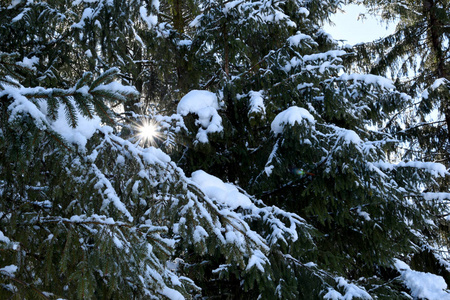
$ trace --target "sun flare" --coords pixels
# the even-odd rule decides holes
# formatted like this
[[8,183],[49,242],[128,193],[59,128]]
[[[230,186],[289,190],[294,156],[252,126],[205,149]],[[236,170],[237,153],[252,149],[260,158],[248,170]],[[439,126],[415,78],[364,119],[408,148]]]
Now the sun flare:
[[145,122],[139,128],[139,135],[142,140],[151,142],[157,137],[158,133],[156,124],[152,123]]

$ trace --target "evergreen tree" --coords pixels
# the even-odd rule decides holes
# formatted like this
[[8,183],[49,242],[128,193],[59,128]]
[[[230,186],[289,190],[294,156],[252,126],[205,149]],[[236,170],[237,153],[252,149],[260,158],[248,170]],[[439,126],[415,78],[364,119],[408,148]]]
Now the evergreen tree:
[[[220,273],[219,261],[238,274],[246,274],[246,285],[254,288],[254,281],[268,283],[266,272],[271,272],[267,257],[270,248],[289,243],[305,245],[312,242],[309,235],[312,230],[300,217],[251,199],[232,185],[226,185],[217,178],[205,173],[196,173],[200,180],[190,179],[161,151],[153,147],[145,148],[119,137],[112,126],[102,125],[98,114],[103,113],[103,107],[95,102],[107,100],[124,101],[126,97],[136,97],[138,92],[111,80],[117,73],[117,69],[108,70],[95,79],[88,72],[70,89],[34,87],[25,87],[15,78],[20,70],[32,72],[33,66],[18,62],[16,55],[1,53],[0,67],[2,78],[0,89],[2,117],[1,129],[0,200],[2,226],[0,240],[2,252],[0,273],[2,298],[12,296],[23,299],[64,297],[82,299],[105,298],[189,298],[200,290],[186,274],[195,279],[198,271],[189,261],[193,257],[215,260]],[[270,284],[261,284],[257,289],[267,294],[273,291]],[[215,196],[224,192],[219,189],[222,184],[230,194],[229,199]],[[260,224],[264,230],[254,232],[248,222]],[[208,182],[212,182],[214,190],[208,189]],[[240,203],[236,206],[234,197],[239,197]]]
[[[446,1],[363,1],[370,8],[370,12],[380,14],[385,22],[398,22],[394,34],[378,40],[372,43],[357,45],[355,58],[360,62],[356,66],[374,74],[392,76],[396,81],[396,88],[411,97],[410,104],[398,110],[384,125],[383,131],[388,132],[403,141],[402,148],[396,154],[404,160],[438,161],[449,167],[449,141],[450,111],[448,107],[449,95],[449,30],[448,30],[450,3]],[[450,282],[448,267],[442,258],[446,256],[449,241],[447,213],[437,213],[432,216],[439,229],[430,232],[431,238],[420,241],[421,251],[412,258],[412,262],[418,270],[441,274]],[[440,179],[437,185],[424,187],[430,198],[437,197],[446,205],[449,197],[448,179]]]
[[[296,215],[252,199],[232,185],[201,172],[190,180],[164,153],[152,147],[142,149],[136,141],[120,138],[121,128],[130,126],[119,122],[112,108],[132,102],[139,95],[136,89],[124,86],[115,80],[128,81],[117,68],[103,70],[115,61],[98,67],[89,63],[90,56],[82,58],[75,35],[84,36],[61,11],[68,7],[66,2],[15,2],[1,8],[3,37],[22,28],[23,38],[16,43],[5,43],[0,54],[0,83],[1,115],[0,140],[1,162],[0,166],[1,250],[0,264],[1,297],[14,297],[22,299],[44,298],[162,298],[180,299],[198,294],[200,290],[191,279],[214,277],[218,274],[233,278],[224,281],[234,282],[234,289],[248,289],[254,294],[273,295],[275,287],[267,275],[275,272],[269,263],[270,250],[296,245],[302,252],[313,246],[311,236],[313,229]],[[88,8],[76,13],[67,13],[81,22],[91,20]],[[214,267],[214,272],[200,275],[205,261]],[[57,16],[49,23],[32,22],[50,16]],[[59,57],[65,44],[75,48]],[[231,196],[224,198],[219,186],[224,186]],[[33,36],[39,37],[35,44],[31,40]],[[56,40],[50,40],[51,34],[56,35]],[[211,182],[213,190],[204,183]],[[235,202],[235,197],[240,199],[239,206]],[[98,28],[105,28],[99,20]],[[311,265],[311,273],[318,271]],[[225,286],[224,294],[231,291]],[[278,255],[288,255],[280,250]]]
[[[13,1],[0,5],[0,74],[0,297],[32,298],[141,299],[225,298],[340,299],[400,298],[437,296],[448,297],[440,277],[411,270],[402,260],[416,267],[429,257],[411,257],[436,228],[431,215],[448,213],[441,194],[423,193],[423,185],[432,187],[448,173],[441,164],[411,161],[392,163],[389,159],[398,141],[389,133],[371,130],[408,105],[411,98],[395,90],[392,82],[380,76],[342,73],[344,60],[350,57],[349,49],[341,49],[320,27],[341,3],[337,1],[136,1]],[[138,133],[143,122],[157,128],[147,140]],[[437,282],[434,287],[422,293],[417,277]]]
[[[28,3],[26,7],[16,2],[7,7],[2,7],[2,39],[23,26],[23,39],[2,45],[4,51],[22,50],[12,53],[0,52],[1,145],[0,187],[1,195],[1,297],[32,298],[38,296],[49,298],[151,298],[187,296],[197,289],[192,280],[174,273],[175,264],[169,265],[177,239],[183,241],[177,249],[182,253],[193,247],[193,253],[203,254],[213,252],[229,263],[252,272],[261,259],[263,264],[267,247],[265,239],[254,233],[239,215],[224,212],[225,204],[221,209],[178,169],[165,154],[153,148],[144,149],[117,136],[113,127],[101,125],[99,115],[105,121],[117,126],[110,108],[136,98],[138,94],[135,89],[127,88],[112,80],[118,75],[118,69],[109,69],[95,78],[91,72],[83,72],[78,80],[67,70],[74,69],[80,71],[89,67],[88,63],[80,65],[69,56],[77,57],[78,51],[68,52],[66,57],[57,55],[46,48],[50,43],[58,53],[66,42],[72,46],[77,45],[67,37],[72,33],[57,29],[67,29],[66,18],[58,14],[57,9],[64,9],[63,5],[53,7],[47,2]],[[29,26],[41,15],[43,19],[50,16],[58,16],[50,23],[35,28]],[[253,239],[229,241],[224,237],[232,234],[243,236],[252,234]],[[275,216],[282,214],[267,210],[263,223],[274,223]],[[34,33],[42,44],[32,43],[30,38]],[[60,34],[53,45],[49,34]],[[216,247],[226,240],[229,247]],[[287,231],[275,224],[280,230],[277,234]],[[303,227],[299,218],[295,223]],[[92,72],[100,72],[96,67]]]
[[[270,204],[274,204],[300,215],[319,231],[313,257],[293,255],[300,261],[313,260],[319,267],[353,280],[358,280],[376,295],[387,297],[401,297],[404,288],[394,280],[396,271],[392,264],[394,258],[406,257],[421,247],[426,234],[439,224],[430,222],[434,215],[448,210],[443,202],[422,193],[423,185],[437,186],[434,177],[448,174],[442,165],[418,162],[391,163],[391,154],[396,151],[399,141],[388,133],[371,129],[375,125],[380,125],[410,104],[412,98],[395,90],[392,82],[379,76],[341,73],[343,63],[352,54],[346,49],[339,49],[336,44],[320,27],[339,3],[322,1],[257,2],[208,2],[199,16],[191,25],[197,28],[193,40],[205,41],[203,55],[215,58],[217,69],[205,86],[217,91],[219,101],[216,105],[204,100],[202,107],[185,107],[195,97],[201,98],[200,93],[186,95],[178,106],[178,112],[185,116],[187,129],[192,135],[180,157],[185,170],[189,172],[200,168],[236,184]],[[313,288],[306,292],[302,284],[311,273],[290,275],[297,279],[285,290],[297,289],[297,297],[308,298]],[[286,274],[287,270],[298,270],[287,260],[278,260],[280,274]],[[275,277],[282,291],[284,276]],[[384,288],[377,288],[382,280]]]
[[[450,113],[448,109],[449,89],[449,31],[446,25],[450,22],[449,15],[450,5],[449,1],[420,0],[422,1],[363,1],[368,5],[373,13],[379,12],[386,22],[398,22],[395,33],[385,38],[358,47],[357,59],[365,62],[360,67],[373,74],[392,76],[397,82],[397,89],[404,92],[414,98],[414,103],[408,108],[408,117],[403,113],[399,114],[389,122],[387,128],[392,127],[394,132],[404,129],[400,134],[415,137],[406,154],[410,158],[416,158],[444,162],[448,167],[449,163],[448,145],[449,141]],[[439,119],[429,117],[432,111],[438,111]]]

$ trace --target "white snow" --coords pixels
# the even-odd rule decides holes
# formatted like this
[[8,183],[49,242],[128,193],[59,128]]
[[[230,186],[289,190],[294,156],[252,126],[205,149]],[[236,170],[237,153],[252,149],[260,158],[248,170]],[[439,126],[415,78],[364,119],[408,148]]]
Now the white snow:
[[442,85],[449,85],[450,87],[450,81],[445,78],[439,78],[435,80],[431,86],[423,91],[421,96],[426,99],[427,98],[429,97],[430,88],[432,91],[437,89]]
[[16,6],[22,2],[22,0],[11,0],[11,4],[6,8],[8,9],[12,9]]
[[180,46],[191,46],[192,44],[192,40],[191,40],[183,39],[185,40],[180,40],[176,43]]
[[16,63],[20,66],[30,69],[34,71],[36,71],[36,68],[33,66],[36,65],[39,63],[39,58],[35,56],[34,56],[30,58],[25,57],[22,62],[20,62]]
[[172,300],[184,300],[185,298],[182,294],[174,289],[169,288],[169,287],[166,286],[159,292],[163,295],[168,298]]
[[83,13],[79,22],[70,26],[73,28],[77,28],[82,29],[85,25],[85,21],[91,19],[93,19],[95,15],[95,13],[93,9],[89,7],[88,7],[84,9]]
[[415,168],[422,169],[428,172],[434,176],[438,176],[443,177],[449,174],[446,169],[446,168],[443,164],[431,162],[427,162],[413,161],[403,162],[403,161],[396,164],[394,164],[383,161],[380,160],[373,165],[383,170],[392,170],[398,167],[410,167]]
[[306,109],[295,106],[292,106],[285,110],[280,113],[276,116],[271,124],[271,129],[276,135],[283,132],[284,126],[288,124],[292,126],[296,124],[301,124],[303,120],[306,120],[308,123],[313,124],[315,123],[315,119]]
[[384,77],[371,74],[347,74],[345,73],[343,74],[336,79],[339,80],[345,81],[349,81],[353,80],[355,82],[360,81],[365,83],[366,84],[370,84],[377,85],[382,88],[387,89],[395,89],[395,87],[392,81],[391,80]]
[[394,264],[396,269],[401,273],[401,277],[405,284],[411,292],[411,295],[415,298],[433,300],[446,300],[450,299],[450,294],[447,289],[447,285],[443,277],[430,273],[422,272],[411,270],[409,266],[405,263],[397,259]]
[[305,263],[304,266],[311,268],[313,267],[317,267],[317,264],[313,262],[307,262],[309,263]]
[[424,198],[424,200],[431,201],[429,200],[450,201],[450,193],[442,192],[427,192],[422,194]]
[[203,171],[204,170],[199,170],[192,173],[191,178],[201,189],[209,198],[214,199],[220,203],[227,205],[230,209],[234,209],[239,207],[246,208],[252,208],[253,204],[251,200],[245,195],[238,191],[238,190],[234,185],[229,183],[225,183],[220,179]]
[[227,271],[229,267],[233,266],[230,264],[222,264],[220,265],[219,266],[219,267],[213,270],[212,269],[212,273],[216,274],[217,273],[221,273],[223,271]]
[[264,171],[268,177],[272,174],[274,167],[273,165],[269,165],[268,167],[267,165],[264,169]]
[[171,161],[171,160],[170,156],[165,153],[160,149],[159,149],[152,146],[147,148],[143,149],[141,154],[143,158],[146,162],[150,164],[167,163]]
[[104,211],[111,202],[114,206],[116,208],[127,217],[130,222],[133,222],[133,217],[127,209],[125,205],[120,199],[115,190],[112,184],[93,162],[91,168],[91,172],[95,174],[96,178],[94,179],[97,181],[94,187],[104,197],[103,203],[101,209]]
[[152,0],[152,5],[156,10],[157,11],[159,12],[160,6],[160,1],[158,0]]
[[[50,123],[53,130],[61,135],[67,142],[75,144],[79,146],[81,151],[84,151],[86,145],[88,140],[93,136],[96,131],[101,125],[101,120],[98,116],[94,116],[91,120],[83,116],[78,112],[76,113],[77,117],[77,125],[75,128],[71,127],[67,120],[65,116],[65,107],[62,103],[58,108],[57,118],[55,121]],[[46,110],[46,105],[43,103],[41,107]]]
[[[42,100],[34,102],[26,97],[28,97],[41,94],[47,96],[52,94],[54,90],[40,87],[31,88],[6,86],[3,91],[0,91],[0,97],[5,95],[15,100],[9,105],[8,109],[10,112],[9,122],[13,122],[16,119],[21,119],[24,114],[30,115],[34,120],[35,125],[42,130],[46,129],[50,127],[70,143],[78,145],[83,152],[88,139],[92,137],[96,130],[101,128],[101,121],[99,117],[95,116],[91,119],[83,116],[76,110],[75,114],[77,121],[77,126],[72,128],[66,118],[65,110],[66,106],[60,102],[56,116],[56,120],[54,121],[47,117],[47,100]],[[118,92],[126,94],[137,94],[136,89],[132,87],[124,86],[117,82],[112,82],[105,85],[100,85],[93,90],[106,90],[112,92]],[[75,91],[89,96],[89,89],[86,85]],[[28,65],[36,62],[38,58],[32,58],[28,60],[24,60],[24,64]],[[77,107],[74,100],[70,98],[68,99],[74,107]]]
[[113,237],[113,241],[117,248],[119,249],[123,249],[124,247],[124,245],[122,241],[115,235]]
[[0,242],[9,243],[10,243],[10,239],[4,235],[4,234],[0,229]]
[[265,108],[263,95],[263,91],[251,91],[249,92],[250,100],[250,107],[249,114],[254,113],[260,113],[264,115],[265,113]]
[[246,243],[245,240],[245,238],[242,233],[236,230],[231,225],[227,225],[226,228],[225,239],[227,243],[236,245],[242,249]]
[[196,243],[198,243],[202,241],[207,237],[209,236],[206,230],[201,226],[197,225],[195,229],[193,234],[193,238]]
[[345,130],[343,129],[340,135],[340,137],[344,139],[345,144],[349,144],[351,143],[356,145],[361,143],[362,141],[361,139],[355,131],[351,130]]
[[112,92],[119,92],[127,94],[138,94],[137,90],[134,87],[130,86],[125,86],[120,83],[116,81],[113,81],[105,85],[103,84],[102,84],[93,89],[93,91],[104,90],[106,90]]
[[324,295],[324,299],[329,300],[339,300],[344,299],[342,295],[342,294],[335,290],[330,288],[327,293],[328,294]]
[[297,34],[288,38],[288,42],[289,42],[291,46],[300,46],[301,41],[304,40],[312,40],[312,39],[309,35],[303,34],[299,32]]
[[433,90],[437,89],[438,88],[442,85],[449,84],[450,82],[450,81],[445,78],[440,78],[436,79],[433,83],[430,88]]
[[123,165],[125,163],[125,159],[123,155],[118,154],[116,161],[117,164],[119,165]]
[[193,90],[184,96],[180,101],[177,107],[177,113],[183,116],[185,116],[191,113],[195,114],[199,117],[195,124],[202,126],[198,131],[196,138],[202,143],[208,143],[208,133],[220,132],[223,130],[222,119],[217,111],[219,108],[219,103],[215,94],[211,92],[202,90]]
[[348,54],[343,50],[330,50],[328,51],[323,53],[319,53],[315,54],[305,55],[302,57],[304,62],[310,61],[325,60],[331,59],[333,58],[335,59],[339,57]]
[[43,88],[25,88],[19,89],[11,87],[6,86],[4,90],[0,92],[0,97],[5,95],[14,98],[14,100],[8,108],[10,112],[9,122],[12,122],[16,119],[21,119],[22,114],[27,114],[31,116],[34,120],[35,125],[39,128],[43,130],[47,128],[46,116],[39,109],[35,104],[22,95],[22,92],[38,92]]
[[224,7],[223,12],[226,16],[227,15],[229,11],[235,8],[242,3],[243,3],[243,0],[236,0],[234,1],[226,2]]
[[[14,23],[21,20],[23,18],[24,14],[30,10],[32,9],[28,7],[26,8],[24,8],[21,13],[12,19],[12,23]],[[13,5],[12,3],[9,8],[12,8],[18,4],[17,2]]]
[[199,14],[194,20],[189,23],[189,27],[199,27],[201,23],[201,20],[204,16],[204,14]]
[[260,250],[255,250],[257,251],[254,251],[248,262],[246,269],[246,270],[250,270],[251,268],[256,267],[259,271],[263,273],[265,269],[264,270],[264,265],[269,264],[271,264],[270,263],[267,258]]
[[363,218],[367,221],[371,221],[370,214],[364,211],[363,212],[361,206],[358,206],[357,209],[357,214]]
[[71,219],[64,219],[73,223],[92,222],[108,225],[118,225],[123,224],[125,223],[119,221],[115,221],[113,218],[102,215],[92,214],[91,216],[87,217],[87,216],[83,214],[84,215],[74,215],[69,218]]
[[158,20],[156,15],[149,14],[147,9],[146,5],[142,5],[139,10],[142,20],[146,23],[149,28],[153,28],[153,26],[157,25],[157,22]]
[[300,7],[297,11],[299,14],[303,14],[306,17],[308,17],[310,13],[308,9],[304,7]]
[[343,295],[339,292],[331,288],[330,287],[327,293],[324,297],[324,299],[331,300],[350,300],[354,298],[359,299],[373,299],[364,289],[359,287],[354,284],[350,283],[348,283],[346,279],[342,277],[338,277],[335,279],[337,282],[339,287],[344,289],[345,294]]
[[271,165],[273,160],[275,157],[279,147],[279,139],[278,139],[273,148],[271,154],[270,154],[265,166],[264,171],[269,178],[274,168],[274,167],[275,166]]
[[193,90],[184,96],[180,101],[177,107],[177,113],[181,114],[181,115],[185,116],[190,113],[196,113],[200,110],[206,107],[211,107],[217,110],[219,107],[217,96],[213,93],[208,91],[202,90]]
[[5,272],[10,276],[14,277],[14,273],[17,271],[18,267],[15,265],[10,265],[6,266],[2,268],[0,268],[0,272]]

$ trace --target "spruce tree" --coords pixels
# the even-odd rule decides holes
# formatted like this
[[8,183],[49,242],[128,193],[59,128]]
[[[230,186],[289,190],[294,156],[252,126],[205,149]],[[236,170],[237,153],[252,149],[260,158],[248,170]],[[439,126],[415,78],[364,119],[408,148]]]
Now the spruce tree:
[[[449,33],[448,28],[450,3],[446,1],[363,1],[369,7],[371,13],[377,13],[387,22],[398,22],[394,34],[370,43],[355,46],[356,54],[355,59],[359,62],[353,65],[374,74],[390,76],[394,79],[397,90],[404,92],[410,99],[410,104],[398,110],[383,126],[383,131],[388,132],[403,142],[397,153],[399,158],[405,160],[438,161],[449,167],[449,137],[450,113],[448,109],[449,91]],[[412,262],[416,269],[441,274],[450,283],[449,271],[443,258],[447,252],[442,250],[449,246],[447,213],[438,213],[432,215],[432,220],[438,227],[420,242],[421,251],[412,257]],[[449,196],[448,179],[439,179],[436,185],[422,187],[427,193],[427,199],[434,199],[446,208]]]
[[[391,162],[398,141],[388,133],[372,129],[408,105],[411,98],[395,90],[392,82],[380,76],[346,73],[342,63],[353,54],[350,49],[341,49],[320,27],[341,3],[337,1],[198,1],[17,1],[0,5],[0,37],[6,42],[0,45],[0,248],[0,296],[21,298],[116,299],[251,298],[306,299],[395,298],[422,297],[416,277],[437,279],[434,295],[448,296],[438,276],[412,271],[405,263],[435,228],[431,214],[446,214],[446,207],[437,194],[421,193],[424,185],[431,187],[448,173],[441,164],[412,161]],[[157,128],[148,140],[138,134],[145,122]]]
[[[449,156],[448,152],[450,116],[448,108],[449,90],[449,47],[448,43],[449,35],[448,30],[450,3],[446,1],[422,0],[424,1],[363,1],[369,6],[371,13],[380,13],[385,22],[397,22],[395,33],[382,39],[366,44],[359,45],[356,58],[365,63],[357,65],[373,74],[391,76],[397,83],[397,89],[413,97],[414,101],[405,113],[400,113],[388,123],[387,130],[390,126],[395,134],[399,128],[404,129],[400,134],[415,138],[406,154],[410,158],[416,158],[443,162],[448,167]],[[429,117],[431,112],[440,114],[437,119]]]
[[[1,183],[1,291],[2,297],[14,297],[22,299],[46,298],[90,299],[159,298],[179,299],[192,297],[200,292],[194,281],[201,270],[195,264],[203,265],[207,259],[215,263],[219,273],[223,265],[246,278],[245,285],[267,295],[274,290],[265,273],[272,272],[268,262],[269,248],[290,243],[305,245],[312,242],[310,236],[311,228],[298,216],[263,204],[240,192],[232,185],[226,185],[217,178],[202,172],[190,179],[161,151],[153,147],[143,148],[132,141],[121,138],[113,127],[101,124],[100,116],[106,103],[96,104],[102,101],[121,101],[138,95],[135,89],[113,81],[119,70],[111,69],[95,78],[88,72],[69,89],[23,86],[17,78],[20,71],[33,73],[33,66],[17,60],[17,55],[1,53],[0,69],[1,77],[0,94],[2,101],[0,184]],[[228,198],[218,197],[222,184],[230,194]],[[262,228],[257,232],[252,229],[251,223],[258,223]],[[241,199],[239,207],[234,204],[234,197]],[[262,284],[255,288],[255,281]],[[212,182],[213,190],[207,185]]]
[[[351,49],[339,47],[320,27],[339,3],[322,1],[262,3],[207,1],[202,12],[191,25],[195,27],[193,46],[197,38],[204,42],[203,57],[216,62],[216,71],[202,84],[210,89],[217,90],[218,104],[209,106],[218,112],[209,114],[210,122],[205,122],[204,110],[186,109],[185,102],[197,94],[188,94],[180,102],[177,111],[185,117],[187,129],[192,134],[180,156],[180,162],[188,172],[201,168],[219,177],[237,184],[267,203],[277,205],[302,217],[318,231],[313,258],[306,255],[294,256],[300,263],[292,267],[291,261],[277,259],[280,275],[303,266],[304,260],[313,260],[320,268],[353,280],[357,280],[375,295],[382,297],[402,297],[403,287],[395,278],[394,258],[406,258],[422,246],[426,234],[438,225],[429,221],[435,215],[447,210],[446,206],[439,200],[422,193],[424,184],[436,187],[435,177],[444,177],[447,173],[443,165],[411,161],[395,163],[391,159],[396,152],[400,141],[390,134],[372,128],[381,125],[411,103],[411,97],[396,90],[393,82],[385,78],[373,75],[345,73],[344,62],[352,56]],[[301,284],[312,275],[299,272],[292,276],[296,278],[287,288],[284,275],[271,278],[279,284],[279,291],[296,289],[296,297],[325,296],[313,288],[307,289]]]
[[[272,294],[275,288],[266,275],[272,273],[268,257],[270,249],[292,244],[312,247],[311,233],[313,229],[298,216],[260,202],[206,173],[197,173],[196,180],[189,178],[161,151],[153,147],[142,148],[133,136],[123,140],[123,128],[131,128],[130,124],[122,123],[113,109],[121,104],[125,108],[139,96],[137,89],[122,85],[118,80],[129,82],[117,68],[108,68],[114,61],[98,67],[90,64],[90,55],[82,56],[75,35],[84,36],[73,26],[73,19],[64,17],[63,10],[80,22],[91,20],[86,10],[72,11],[66,2],[14,2],[7,6],[1,6],[2,24],[2,38],[15,31],[21,31],[23,39],[3,44],[0,54],[0,83],[1,115],[0,140],[1,162],[0,166],[1,250],[0,262],[1,298],[12,297],[21,299],[48,298],[88,299],[99,298],[129,299],[162,298],[179,299],[192,297],[201,293],[194,281],[202,271],[203,262],[215,266],[214,275],[202,273],[202,279],[231,270],[237,283],[245,276],[245,288],[256,293]],[[205,183],[212,182],[215,191],[222,184],[230,194],[229,198],[217,197]],[[46,24],[32,22],[50,15],[56,17]],[[61,56],[57,55],[67,45],[74,48]],[[233,196],[242,200],[236,207]],[[259,223],[258,232],[251,228]],[[244,289],[239,282],[235,287]],[[40,37],[32,42],[32,36]]]

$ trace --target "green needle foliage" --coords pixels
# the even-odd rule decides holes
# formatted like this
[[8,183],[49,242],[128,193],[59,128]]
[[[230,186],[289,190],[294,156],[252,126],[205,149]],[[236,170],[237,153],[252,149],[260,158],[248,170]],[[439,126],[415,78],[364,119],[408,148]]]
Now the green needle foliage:
[[[394,34],[369,44],[357,46],[357,60],[364,63],[357,66],[373,74],[391,76],[396,80],[398,89],[414,98],[414,103],[409,107],[405,108],[406,112],[398,115],[389,122],[387,129],[411,143],[410,150],[404,155],[409,158],[420,157],[424,159],[443,162],[448,166],[449,156],[448,152],[450,115],[448,108],[449,90],[449,46],[448,42],[450,33],[447,25],[450,21],[449,16],[450,5],[449,1],[424,0],[422,1],[365,1],[373,13],[380,13],[386,22],[398,22]],[[439,114],[438,118],[429,117],[432,112]],[[409,116],[404,119],[405,113]]]
[[[450,3],[446,1],[422,0],[424,1],[364,1],[369,7],[371,13],[379,13],[386,22],[397,22],[396,31],[391,35],[364,45],[355,46],[357,61],[354,65],[374,74],[394,77],[397,89],[412,98],[409,105],[402,108],[397,108],[398,112],[392,116],[386,124],[383,130],[402,140],[404,149],[397,154],[404,160],[425,160],[442,162],[448,169],[449,163],[449,139],[450,113],[448,106],[450,97],[449,90],[449,32],[448,28]],[[445,214],[436,214],[439,227],[429,245],[422,245],[422,250],[413,261],[425,259],[416,266],[418,270],[426,270],[448,276],[448,272],[439,257],[440,245],[448,245],[448,221]],[[441,179],[435,187],[427,187],[428,192],[448,192],[448,179]]]
[[[444,91],[449,81],[415,81],[416,86],[428,91],[418,106],[413,95],[404,92],[413,85],[395,83],[381,76],[398,67],[409,46],[399,43],[400,56],[389,53],[375,64],[388,42],[356,49],[342,48],[321,27],[343,2],[330,0],[234,1],[129,1],[109,0],[87,1],[13,1],[0,2],[0,229],[0,299],[293,299],[403,299],[429,297],[418,292],[419,278],[450,279],[446,252],[437,251],[446,245],[442,235],[450,197],[441,184],[448,175],[445,166],[408,153],[401,159],[403,141],[414,141],[413,129],[423,127],[403,112],[416,106],[429,113],[436,103],[444,107]],[[439,54],[430,38],[422,44],[425,65],[440,70]],[[146,123],[157,129],[147,140],[139,132]],[[429,294],[449,297],[440,285]],[[401,119],[410,121],[411,126],[400,133]],[[355,57],[366,59],[363,67],[351,63]],[[393,46],[405,37],[399,33],[390,40]],[[418,27],[418,22],[405,25],[403,33]],[[430,148],[437,149],[443,140],[438,137]],[[438,38],[444,48],[448,47],[448,37]],[[351,73],[365,68],[375,74]],[[420,272],[409,270],[404,262]]]

